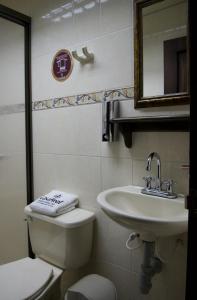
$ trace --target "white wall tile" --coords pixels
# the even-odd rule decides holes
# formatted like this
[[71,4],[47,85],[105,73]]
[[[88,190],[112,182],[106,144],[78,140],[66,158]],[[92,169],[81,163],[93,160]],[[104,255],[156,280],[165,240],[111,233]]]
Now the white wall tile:
[[188,163],[188,161],[186,162],[168,162],[166,163],[164,162],[163,174],[163,178],[166,179],[173,179],[175,184],[174,185],[174,190],[176,193],[180,193],[186,195],[189,193],[189,173],[187,169],[182,168],[182,164],[183,165]]
[[97,205],[96,198],[101,190],[101,186],[100,177],[101,179],[100,170],[100,157],[74,156],[59,156],[56,158],[57,176],[57,189],[64,190],[70,192],[76,193],[79,197],[80,202],[80,206],[85,208],[89,207],[90,210],[98,207]]
[[[0,79],[0,88],[1,92],[0,105],[7,105],[21,103],[25,103],[25,92],[24,69],[24,29],[22,26],[1,18],[0,21],[0,29],[1,49],[0,62],[1,66]],[[15,52],[13,56],[13,48]]]
[[[83,68],[80,64],[76,62],[74,71],[73,72],[73,79],[77,85],[74,90],[82,92],[94,91],[117,87],[130,85],[133,81],[133,69],[132,32],[129,28],[118,32],[87,42],[87,46],[90,52],[94,53],[95,60],[93,65],[85,65]],[[81,44],[75,49],[80,51],[81,47],[85,44]]]
[[[94,64],[81,65],[78,61],[74,61],[73,71],[68,79],[64,82],[59,82],[54,79],[51,72],[51,64],[56,51],[50,51],[50,53],[34,58],[32,64],[32,73],[33,95],[33,101],[65,96],[75,95],[92,91],[98,91],[111,88],[131,85],[133,81],[133,66],[132,33],[130,29],[125,29],[125,30],[97,39],[89,41],[85,44],[80,44],[74,49],[70,46],[66,47],[69,51],[77,50],[80,55],[82,47],[87,46],[90,52],[94,53],[95,59]],[[58,44],[56,44],[57,49],[58,51]]]
[[100,159],[99,157],[78,156],[66,155],[45,155],[35,154],[34,164],[35,174],[35,184],[36,196],[42,195],[54,189],[77,194],[79,197],[80,207],[89,207],[90,210],[98,207],[96,201],[97,196],[101,190]]
[[147,159],[148,155],[152,152],[158,152],[160,156],[162,161],[189,161],[189,134],[182,132],[143,132],[141,133],[133,133],[133,145],[132,150],[133,158],[138,159]]
[[132,181],[131,168],[132,163],[130,159],[114,158],[109,158],[104,157],[102,158],[101,159],[102,184],[102,188],[103,190],[108,189],[113,187],[129,185]]
[[127,158],[132,159],[132,148],[130,148],[130,149],[125,146],[124,141],[122,136],[119,131],[118,136],[118,140],[111,143],[107,142],[101,142],[101,155],[105,157],[114,157]]
[[25,143],[25,114],[23,113],[14,113],[16,114],[0,115],[0,142],[1,140],[0,147],[0,155],[7,156],[8,154],[8,156],[12,153],[18,153],[20,152],[25,153],[26,146]]
[[[44,18],[47,14],[47,9],[44,14],[40,14],[40,16],[35,19],[33,17],[32,28],[32,57],[34,58],[45,55],[52,52],[55,54],[57,50],[70,47],[70,45],[76,44],[77,40],[74,23],[74,18],[73,14],[72,9],[68,11],[64,9],[61,15],[60,21],[54,21],[55,18],[58,18],[58,16],[53,16],[55,17],[50,19]],[[64,17],[67,15],[69,17]]]
[[34,197],[35,199],[51,191],[51,190],[56,188],[57,182],[57,169],[56,162],[53,156],[48,154],[40,154],[34,153],[34,161],[33,159],[34,165]]
[[149,175],[147,171],[145,169],[146,165],[146,161],[142,160],[136,160],[136,159],[132,161],[132,184],[138,186],[144,186],[145,183],[144,182],[143,177]]
[[120,30],[122,28],[126,27],[133,26],[132,13],[132,5],[133,1],[131,0],[120,0],[122,1],[116,0],[111,0],[103,1],[101,0],[101,31],[106,34],[111,32]]
[[68,109],[61,109],[54,111],[50,110],[42,111],[37,111],[33,112],[33,122],[34,140],[33,138],[34,144],[34,151],[38,153],[44,153],[48,154],[53,153],[71,154],[73,150],[73,145],[75,144],[76,138],[73,133],[72,130],[75,121],[72,115],[73,108]]
[[78,2],[80,3],[74,2],[73,3],[73,10],[75,25],[74,31],[76,35],[77,42],[79,43],[96,38],[100,35],[99,19],[100,17],[100,5],[99,1],[93,1],[86,0],[82,1]]
[[96,104],[94,105],[88,105],[75,107],[63,108],[54,110],[36,111],[33,113],[34,139],[34,151],[41,153],[69,154],[76,155],[90,155],[96,156],[100,155],[101,126],[101,104]]
[[114,33],[95,40],[89,43],[93,53],[95,53],[95,66],[94,68],[88,77],[90,86],[93,86],[93,90],[99,90],[123,86],[128,86],[132,84],[133,80],[133,51],[132,47],[133,43],[133,31],[129,28],[118,32]]
[[96,260],[113,264],[125,269],[131,271],[132,264],[131,259],[131,251],[126,248],[126,242],[131,232],[131,230],[121,226],[117,223],[112,220],[101,211],[99,210],[96,215],[96,221],[94,235],[95,242],[94,247],[94,255]]
[[86,106],[86,105],[78,107],[75,113],[76,119],[75,127],[75,131],[74,133],[76,137],[77,135],[77,142],[75,145],[75,149],[74,153],[82,155],[91,155],[100,156],[101,150],[100,142],[102,137],[101,129],[102,121],[101,109],[101,105],[99,102],[98,104],[90,105]]

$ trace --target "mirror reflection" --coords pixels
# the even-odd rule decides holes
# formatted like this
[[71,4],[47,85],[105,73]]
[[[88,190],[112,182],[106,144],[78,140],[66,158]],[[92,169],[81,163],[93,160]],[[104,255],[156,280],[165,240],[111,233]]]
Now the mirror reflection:
[[143,88],[142,97],[147,97],[165,95],[177,93],[184,93],[188,91],[187,62],[187,0],[164,0],[162,1],[156,1],[157,3],[142,7],[142,35],[143,52],[142,56],[143,64],[142,76]]

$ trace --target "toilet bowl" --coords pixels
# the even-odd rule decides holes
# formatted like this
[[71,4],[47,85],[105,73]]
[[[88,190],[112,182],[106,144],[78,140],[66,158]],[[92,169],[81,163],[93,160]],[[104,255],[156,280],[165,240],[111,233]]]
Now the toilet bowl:
[[51,217],[33,212],[28,205],[25,208],[29,230],[31,245],[36,258],[32,259],[28,257],[6,264],[0,266],[0,299],[5,300],[56,300],[60,299],[60,280],[63,270],[67,270],[76,269],[85,265],[88,261],[91,253],[93,229],[93,221],[95,217],[94,213],[86,210],[77,208],[65,214],[55,217]]

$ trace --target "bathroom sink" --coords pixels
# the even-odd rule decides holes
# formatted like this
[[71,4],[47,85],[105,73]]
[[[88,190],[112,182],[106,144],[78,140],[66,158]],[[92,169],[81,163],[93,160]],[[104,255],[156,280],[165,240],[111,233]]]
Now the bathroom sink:
[[175,199],[169,199],[156,196],[146,195],[141,193],[142,188],[135,186],[124,186],[107,190],[100,193],[97,198],[97,201],[104,212],[115,221],[122,225],[141,234],[144,240],[153,240],[158,237],[175,235],[183,233],[187,231],[188,212],[184,207],[184,198],[181,194]]

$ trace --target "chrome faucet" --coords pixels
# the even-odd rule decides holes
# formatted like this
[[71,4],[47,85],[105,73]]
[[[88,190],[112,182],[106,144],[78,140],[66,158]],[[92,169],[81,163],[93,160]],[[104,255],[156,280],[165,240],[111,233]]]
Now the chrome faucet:
[[150,172],[151,170],[151,164],[154,157],[156,158],[157,162],[157,173],[156,184],[156,188],[157,190],[161,190],[161,162],[159,154],[157,152],[153,152],[148,156],[146,170]]
[[[157,166],[157,173],[156,182],[154,187],[152,187],[152,183],[154,180],[154,178],[150,176],[143,177],[144,181],[145,179],[146,184],[145,188],[143,188],[141,192],[145,194],[153,195],[168,198],[176,198],[177,196],[173,191],[173,180],[168,180],[162,181],[161,178],[161,162],[159,154],[156,152],[151,152],[148,157],[147,162],[146,170],[150,172],[151,170],[152,161],[155,157],[156,158]],[[164,190],[163,188],[164,184],[166,188]]]

